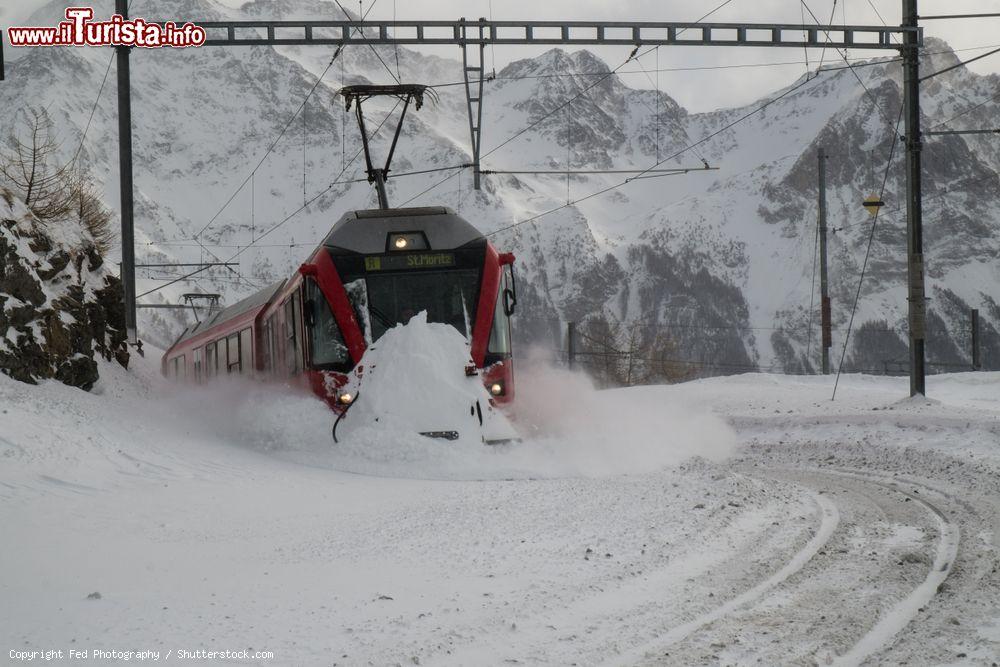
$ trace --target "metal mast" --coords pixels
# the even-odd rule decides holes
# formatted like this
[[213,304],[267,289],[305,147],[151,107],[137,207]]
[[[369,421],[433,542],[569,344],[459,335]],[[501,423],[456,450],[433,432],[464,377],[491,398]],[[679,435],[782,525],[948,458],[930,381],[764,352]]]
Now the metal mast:
[[828,157],[821,146],[818,152],[818,180],[819,188],[818,211],[820,266],[821,313],[821,366],[823,374],[830,374],[830,360],[829,353],[832,343],[831,304],[828,292],[827,235],[827,216],[825,178],[825,162]]
[[[121,239],[122,249],[121,268],[126,330],[128,343],[134,345],[137,341],[134,239],[134,200],[133,191],[132,142],[129,57],[130,47],[119,45],[116,49],[117,61],[117,92],[119,132],[120,190],[121,214]],[[124,19],[128,19],[128,0],[116,0],[116,12]]]
[[[919,76],[919,35],[914,31],[906,31],[903,35],[904,96],[906,163],[907,256],[908,278],[908,310],[910,357],[910,395],[925,394],[925,298],[922,241],[921,134],[920,121]],[[903,28],[917,28],[917,0],[903,0]]]

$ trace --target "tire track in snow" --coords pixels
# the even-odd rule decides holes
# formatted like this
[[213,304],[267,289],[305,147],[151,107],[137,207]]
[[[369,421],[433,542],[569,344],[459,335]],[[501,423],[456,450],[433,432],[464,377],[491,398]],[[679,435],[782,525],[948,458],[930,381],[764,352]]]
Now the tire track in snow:
[[[845,653],[834,659],[832,665],[842,667],[859,665],[866,659],[889,645],[895,636],[907,626],[919,614],[921,609],[936,595],[939,587],[949,575],[957,556],[960,534],[958,525],[950,521],[941,509],[917,494],[906,491],[895,482],[867,474],[842,471],[825,472],[861,480],[901,494],[921,505],[936,518],[939,526],[939,540],[933,565],[924,581],[903,599],[881,614],[879,619],[859,641]],[[922,484],[918,485],[946,497],[944,494]]]
[[722,605],[702,614],[688,622],[675,627],[653,640],[632,648],[626,653],[604,662],[608,665],[632,665],[647,659],[647,653],[669,646],[683,640],[696,631],[718,620],[756,600],[801,570],[823,547],[833,535],[840,522],[840,514],[835,504],[815,491],[801,487],[810,495],[817,506],[821,519],[820,525],[815,534],[804,547],[800,550],[780,569],[768,578]]

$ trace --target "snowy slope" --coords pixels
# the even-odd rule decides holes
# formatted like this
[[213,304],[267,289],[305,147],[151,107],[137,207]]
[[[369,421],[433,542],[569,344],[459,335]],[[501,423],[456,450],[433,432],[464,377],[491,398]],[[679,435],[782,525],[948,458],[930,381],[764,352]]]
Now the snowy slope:
[[[830,380],[749,374],[664,387],[593,392],[580,380],[539,368],[522,405],[548,415],[545,424],[563,434],[529,438],[517,447],[410,457],[388,440],[366,453],[339,449],[329,440],[330,413],[317,400],[251,385],[178,392],[158,376],[154,359],[135,360],[133,374],[107,365],[93,393],[49,382],[33,388],[0,376],[0,518],[7,548],[0,550],[0,644],[7,650],[145,650],[176,661],[179,651],[234,651],[234,664],[557,664],[831,663],[836,656],[868,656],[871,664],[988,664],[1000,651],[997,609],[1000,520],[1000,376],[983,373],[930,377],[931,402],[900,401],[902,381],[854,375],[842,384],[837,402],[829,403]],[[937,560],[942,549],[959,560]],[[928,507],[943,508],[944,523]]]
[[[815,232],[815,154],[822,145],[828,154],[830,226],[838,229],[830,243],[835,350],[842,344],[871,225],[859,201],[875,190],[887,163],[900,96],[898,63],[836,70],[843,62],[830,53],[828,70],[745,107],[690,115],[664,91],[634,90],[607,73],[610,66],[586,51],[567,53],[557,49],[507,67],[485,86],[484,169],[612,169],[702,166],[702,158],[720,170],[639,180],[496,235],[497,244],[517,252],[524,285],[517,337],[559,349],[564,323],[598,314],[667,331],[676,343],[677,358],[794,371],[817,365],[813,268]],[[132,75],[140,258],[150,260],[239,259],[240,276],[219,268],[194,283],[234,299],[288,271],[344,210],[373,205],[373,192],[364,182],[335,185],[305,210],[282,222],[335,179],[349,181],[362,176],[356,129],[333,94],[344,83],[386,82],[397,69],[394,49],[361,47],[347,49],[306,106],[252,180],[214,221],[215,212],[250,172],[327,65],[334,49],[252,48],[136,54]],[[981,309],[985,363],[1000,364],[1000,281],[997,192],[1000,154],[989,137],[929,139],[925,150],[926,256],[931,314],[928,354],[935,369],[969,364],[968,308]],[[422,194],[449,174],[444,172],[389,181],[391,201],[450,205],[486,231],[500,229],[622,182],[624,176],[485,176],[483,192],[475,193],[467,169]],[[855,327],[869,321],[870,336],[849,350],[848,362],[865,370],[896,360],[905,335],[903,187],[901,152],[897,143]],[[6,107],[45,103],[63,127],[67,152],[74,148],[107,64],[106,50],[31,51],[13,63],[0,95]],[[439,99],[408,118],[395,166],[397,172],[462,164],[469,160],[463,87],[438,87]],[[137,16],[328,17],[340,13],[330,2],[251,3],[236,11],[205,0],[135,5]],[[959,69],[924,85],[925,126],[931,126],[997,94],[998,80]],[[110,86],[101,98],[83,151],[105,182],[109,201],[117,201],[114,100]],[[461,79],[459,62],[399,49],[399,70],[402,80],[452,84]],[[148,337],[166,343],[180,323],[145,311]],[[925,72],[956,62],[945,43],[928,39]],[[997,108],[994,99],[954,122],[969,127],[988,125]],[[39,13],[40,22],[54,21],[64,3],[55,2]],[[373,124],[388,109],[371,106]],[[182,283],[164,293],[169,296],[192,287]],[[736,121],[778,96],[764,111]],[[140,291],[163,283],[143,278]]]

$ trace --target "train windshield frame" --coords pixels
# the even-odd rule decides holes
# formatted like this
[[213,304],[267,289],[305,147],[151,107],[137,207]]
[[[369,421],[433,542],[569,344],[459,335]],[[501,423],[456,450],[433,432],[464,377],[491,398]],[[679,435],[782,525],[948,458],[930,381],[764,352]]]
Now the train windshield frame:
[[305,283],[305,305],[304,322],[308,332],[310,367],[316,370],[331,370],[345,373],[351,367],[351,358],[342,333],[330,305],[313,278],[306,278]]
[[344,285],[367,344],[377,341],[390,327],[406,323],[416,314],[426,310],[428,322],[450,324],[464,336],[471,337],[480,290],[481,270],[469,268],[453,268],[444,270],[387,271],[346,278]]

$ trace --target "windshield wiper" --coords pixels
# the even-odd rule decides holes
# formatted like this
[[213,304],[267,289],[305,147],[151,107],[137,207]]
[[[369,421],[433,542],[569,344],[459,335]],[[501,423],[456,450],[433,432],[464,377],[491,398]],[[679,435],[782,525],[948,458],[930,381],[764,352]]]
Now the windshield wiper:
[[390,321],[388,317],[385,315],[377,308],[373,305],[369,305],[369,309],[372,315],[374,315],[386,328],[390,328],[394,326],[394,323]]

